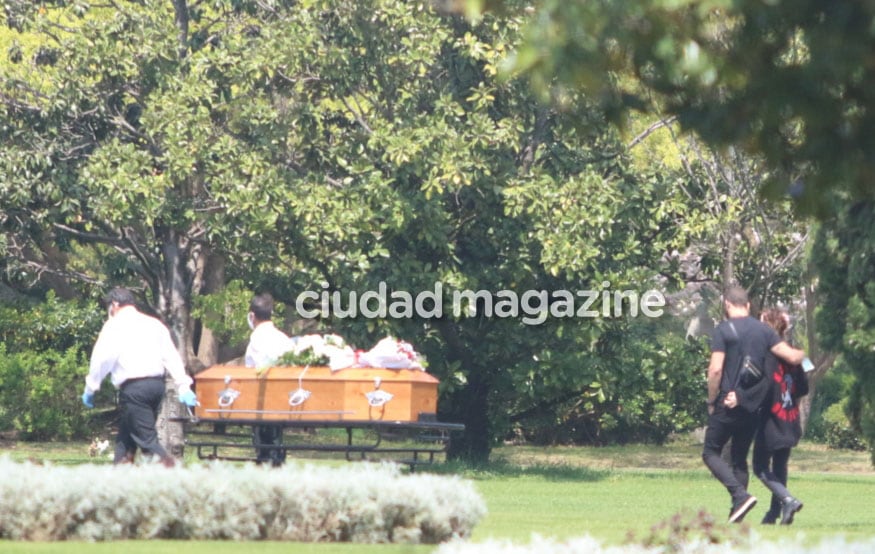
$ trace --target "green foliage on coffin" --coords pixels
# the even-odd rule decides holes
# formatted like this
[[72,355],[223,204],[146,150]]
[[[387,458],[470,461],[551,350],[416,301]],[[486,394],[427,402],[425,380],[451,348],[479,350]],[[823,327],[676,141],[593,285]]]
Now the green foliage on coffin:
[[284,354],[278,359],[274,365],[281,366],[327,366],[330,360],[326,355],[319,355],[315,353],[312,347],[309,347],[300,352],[291,351]]

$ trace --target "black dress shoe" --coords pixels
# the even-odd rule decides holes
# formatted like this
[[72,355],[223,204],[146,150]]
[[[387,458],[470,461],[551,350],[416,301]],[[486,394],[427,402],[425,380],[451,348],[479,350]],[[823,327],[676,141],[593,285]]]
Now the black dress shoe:
[[781,525],[788,525],[793,523],[795,513],[799,511],[803,508],[803,503],[798,499],[791,497],[787,497],[782,501],[781,514]]

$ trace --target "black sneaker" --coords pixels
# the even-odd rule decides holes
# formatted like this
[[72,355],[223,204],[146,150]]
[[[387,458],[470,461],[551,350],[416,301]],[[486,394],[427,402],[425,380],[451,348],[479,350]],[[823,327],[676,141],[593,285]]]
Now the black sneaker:
[[753,495],[747,495],[744,499],[734,504],[729,517],[729,523],[734,523],[741,522],[747,513],[754,507],[758,500]]
[[774,512],[770,510],[764,516],[761,522],[762,524],[771,525],[775,524],[779,515],[781,515],[780,512]]
[[797,499],[792,497],[788,497],[782,501],[781,514],[781,525],[788,525],[793,523],[795,513],[799,511],[803,508],[803,503]]

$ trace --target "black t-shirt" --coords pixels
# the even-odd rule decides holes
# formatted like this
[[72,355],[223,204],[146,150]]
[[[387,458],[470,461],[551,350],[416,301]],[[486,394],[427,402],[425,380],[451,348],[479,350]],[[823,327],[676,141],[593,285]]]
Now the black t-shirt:
[[764,368],[767,355],[773,346],[782,341],[773,328],[750,316],[734,318],[721,322],[715,329],[712,335],[711,344],[712,352],[725,352],[720,389],[723,394],[733,390],[744,355],[750,356],[752,362],[760,368]]

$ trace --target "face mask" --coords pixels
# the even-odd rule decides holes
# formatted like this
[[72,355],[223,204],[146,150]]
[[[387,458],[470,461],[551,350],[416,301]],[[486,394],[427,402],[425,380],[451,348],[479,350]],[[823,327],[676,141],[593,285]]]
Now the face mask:
[[253,330],[255,329],[254,316],[251,312],[247,315],[247,322],[250,329]]

